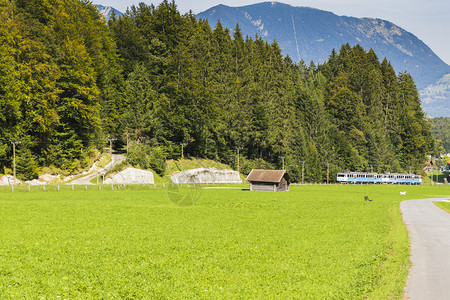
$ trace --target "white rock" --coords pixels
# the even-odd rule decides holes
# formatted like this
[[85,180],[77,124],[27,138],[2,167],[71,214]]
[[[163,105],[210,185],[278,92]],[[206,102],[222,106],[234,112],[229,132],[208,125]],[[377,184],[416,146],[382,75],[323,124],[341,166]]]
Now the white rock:
[[39,179],[48,183],[52,183],[61,181],[61,175],[54,175],[48,174],[44,174],[40,176],[39,175]]
[[36,179],[32,179],[34,180],[26,181],[25,182],[25,183],[31,185],[31,186],[35,186],[46,185],[47,183],[48,182],[38,180]]
[[153,173],[150,171],[130,167],[114,175],[110,178],[105,179],[104,184],[112,184],[110,183],[117,184],[154,184],[154,180]]
[[230,170],[228,169],[220,170],[216,168],[199,168],[197,169],[192,169],[177,173],[171,176],[172,181],[175,183],[200,183],[223,184],[238,184],[243,183],[237,171]]
[[15,185],[23,183],[21,181],[16,178],[16,179],[11,175],[5,175],[0,178],[0,185],[10,185],[15,184]]

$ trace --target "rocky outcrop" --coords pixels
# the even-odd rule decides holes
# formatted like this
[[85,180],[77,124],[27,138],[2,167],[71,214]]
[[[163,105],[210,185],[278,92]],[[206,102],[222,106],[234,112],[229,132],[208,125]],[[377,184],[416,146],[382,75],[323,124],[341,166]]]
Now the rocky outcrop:
[[180,172],[171,176],[172,181],[175,183],[200,183],[223,184],[238,184],[243,183],[237,171],[230,170],[228,169],[220,170],[216,168],[197,168]]
[[16,184],[14,185],[22,184],[22,182],[16,178],[16,179],[11,175],[3,175],[5,176],[0,177],[0,185],[9,185]]
[[143,170],[130,167],[114,175],[110,178],[105,179],[104,184],[112,184],[110,183],[117,184],[154,184],[154,177],[152,171]]

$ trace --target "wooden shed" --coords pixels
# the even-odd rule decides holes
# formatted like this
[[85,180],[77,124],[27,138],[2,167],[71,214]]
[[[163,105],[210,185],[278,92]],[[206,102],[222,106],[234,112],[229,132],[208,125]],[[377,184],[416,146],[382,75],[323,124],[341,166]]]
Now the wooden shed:
[[250,191],[289,191],[289,186],[291,179],[289,175],[286,170],[269,170],[253,169],[247,177],[246,179],[250,184]]

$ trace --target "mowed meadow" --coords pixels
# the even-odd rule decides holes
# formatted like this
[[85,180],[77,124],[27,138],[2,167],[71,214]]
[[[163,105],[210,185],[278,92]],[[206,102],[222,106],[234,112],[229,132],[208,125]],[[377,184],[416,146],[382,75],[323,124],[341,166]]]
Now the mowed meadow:
[[[312,185],[308,186],[291,186],[291,191],[282,193],[254,192],[238,189],[187,189],[175,190],[129,187],[119,190],[77,190],[0,193],[0,299],[25,298],[79,299],[148,298],[287,298],[322,299],[401,298],[409,267],[409,240],[398,208],[401,200],[422,198],[428,195],[450,195],[449,187]],[[195,199],[193,205],[177,206],[173,193],[193,195]],[[363,202],[367,194],[374,202]],[[407,191],[406,196],[400,196],[399,191]]]

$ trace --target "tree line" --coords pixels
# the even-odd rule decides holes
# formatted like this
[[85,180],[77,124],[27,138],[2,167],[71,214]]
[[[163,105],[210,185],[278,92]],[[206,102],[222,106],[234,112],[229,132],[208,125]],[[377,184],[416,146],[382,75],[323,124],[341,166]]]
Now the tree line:
[[[386,58],[380,61],[373,50],[347,44],[331,52],[328,60],[322,64],[295,62],[288,56],[283,56],[277,42],[267,43],[260,36],[244,37],[238,25],[231,31],[218,22],[213,28],[204,20],[198,20],[193,13],[180,14],[174,2],[164,1],[158,6],[141,4],[132,7],[121,17],[113,15],[107,23],[90,2],[82,0],[0,0],[0,141],[20,140],[27,141],[18,147],[21,155],[29,158],[23,166],[32,177],[41,167],[50,166],[69,172],[84,166],[93,149],[102,147],[107,137],[117,137],[116,146],[133,143],[130,155],[137,164],[152,166],[143,162],[142,156],[156,160],[180,157],[182,142],[187,155],[212,159],[236,166],[236,149],[240,149],[241,172],[246,173],[252,168],[281,168],[283,163],[295,180],[299,180],[303,169],[307,181],[325,181],[328,167],[331,175],[344,170],[358,171],[399,172],[410,169],[419,172],[427,154],[435,148],[429,124],[423,113],[418,92],[412,77],[406,73],[397,74]],[[11,158],[11,145],[0,142],[0,158]],[[1,167],[11,167],[11,160],[0,160]],[[164,174],[164,165],[154,163],[159,173]]]
[[430,120],[431,122],[431,129],[432,133],[435,138],[435,149],[434,156],[436,157],[443,153],[447,154],[450,153],[450,117],[438,117]]

